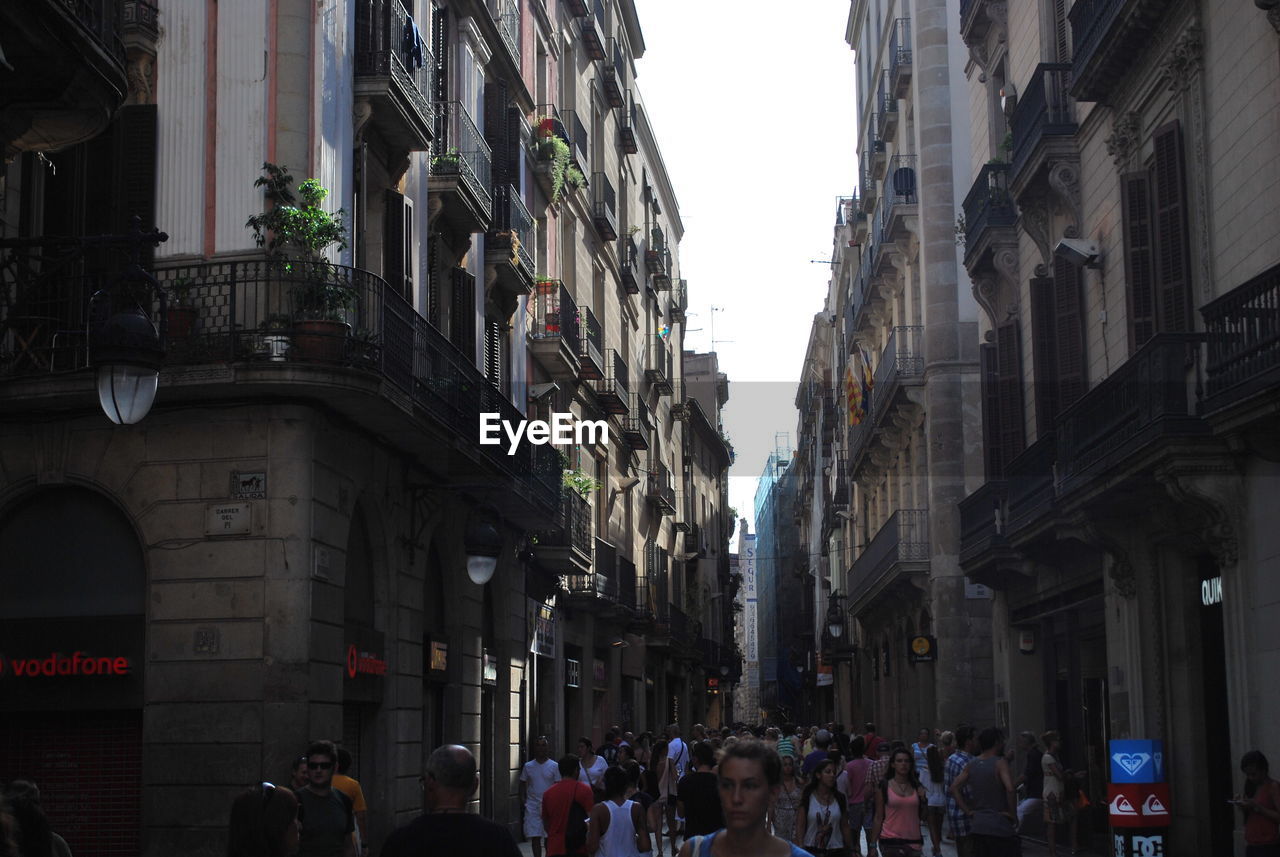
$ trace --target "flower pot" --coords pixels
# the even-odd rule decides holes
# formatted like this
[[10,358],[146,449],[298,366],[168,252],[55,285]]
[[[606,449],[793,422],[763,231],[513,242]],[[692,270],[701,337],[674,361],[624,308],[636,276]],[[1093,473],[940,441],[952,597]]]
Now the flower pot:
[[351,326],[345,322],[334,320],[308,319],[295,322],[292,340],[291,354],[295,359],[313,362],[341,363],[345,361],[347,341],[351,331]]
[[197,316],[197,310],[193,307],[177,305],[167,307],[166,318],[167,337],[171,340],[184,340],[190,338]]
[[262,335],[262,354],[271,362],[284,362],[291,345],[291,336],[284,333]]

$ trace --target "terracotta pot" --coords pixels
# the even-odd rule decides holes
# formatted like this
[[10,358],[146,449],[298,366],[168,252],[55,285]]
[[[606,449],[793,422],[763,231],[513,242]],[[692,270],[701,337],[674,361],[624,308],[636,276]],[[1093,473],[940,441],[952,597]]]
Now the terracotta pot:
[[184,340],[190,337],[197,317],[197,310],[193,307],[175,305],[167,308],[166,319],[167,335],[170,340]]
[[295,321],[290,354],[294,359],[306,361],[340,363],[346,360],[347,343],[352,327],[343,321],[314,319]]

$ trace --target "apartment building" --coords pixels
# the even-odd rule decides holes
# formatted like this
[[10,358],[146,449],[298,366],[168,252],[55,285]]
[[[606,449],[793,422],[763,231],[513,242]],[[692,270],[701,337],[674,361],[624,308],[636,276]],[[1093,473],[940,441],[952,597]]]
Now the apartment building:
[[[711,559],[728,558],[722,472],[727,453],[680,406],[685,283],[678,278],[679,209],[633,79],[644,45],[633,3],[383,0],[227,2],[162,6],[127,0],[102,4],[30,3],[0,12],[12,75],[4,81],[0,317],[0,544],[0,656],[49,662],[55,675],[39,679],[2,669],[0,777],[29,776],[42,783],[50,816],[75,849],[107,854],[218,853],[232,796],[249,783],[286,778],[290,760],[317,736],[342,741],[369,800],[372,845],[421,808],[417,779],[429,750],[446,741],[470,746],[482,766],[477,810],[517,828],[516,776],[530,734],[599,738],[612,722],[639,728],[690,714],[708,659],[684,655],[701,638],[723,642],[714,599],[685,595],[727,582],[689,554],[677,524],[701,527]],[[608,422],[610,431],[570,447],[481,443],[481,413],[514,424],[557,414]],[[310,176],[329,193],[305,214],[316,232],[291,232],[273,211]],[[246,219],[259,217],[263,242],[294,237],[284,256],[265,253]],[[706,502],[681,518],[675,492]],[[86,810],[78,794],[111,794]],[[702,454],[686,469],[692,436]]]
[[961,563],[967,574],[994,587],[995,714],[1011,729],[1061,728],[1070,767],[1087,769],[1090,798],[1105,794],[1108,739],[1163,739],[1172,804],[1164,854],[1243,853],[1241,826],[1222,796],[1239,790],[1238,758],[1248,749],[1278,752],[1265,724],[1278,705],[1274,689],[1258,681],[1274,651],[1276,537],[1266,505],[1275,485],[1277,214],[1271,200],[1276,183],[1277,15],[1271,4],[1098,2],[1007,4],[972,1],[961,4],[973,138],[963,209],[964,261],[980,303],[985,479],[971,478],[961,510]]

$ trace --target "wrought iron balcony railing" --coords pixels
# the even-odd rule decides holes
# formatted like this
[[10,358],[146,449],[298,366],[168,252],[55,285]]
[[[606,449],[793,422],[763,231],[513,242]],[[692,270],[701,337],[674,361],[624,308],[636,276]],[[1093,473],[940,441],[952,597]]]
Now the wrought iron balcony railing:
[[501,39],[518,66],[520,61],[520,15],[518,5],[512,0],[497,0],[494,16]]
[[534,264],[532,252],[535,240],[535,221],[523,201],[517,188],[509,185],[494,188],[494,211],[492,227],[494,231],[510,231],[517,240],[517,257],[528,277],[534,277]]
[[605,50],[606,58],[601,67],[600,76],[601,89],[609,106],[613,108],[623,108],[625,101],[623,92],[624,72],[625,66],[621,46],[617,39],[609,36],[606,40]]
[[599,380],[603,378],[605,366],[603,357],[604,345],[603,329],[589,307],[580,307],[580,322],[581,334],[579,356],[581,363],[581,376],[583,380]]
[[673,359],[667,340],[660,334],[654,334],[650,336],[646,365],[646,379],[660,395],[668,395],[672,394],[673,370]]
[[529,336],[535,340],[558,339],[571,344],[575,352],[580,341],[579,311],[570,293],[560,280],[543,279],[537,282],[533,298],[530,302],[531,316],[528,326]]
[[891,403],[904,382],[909,381],[919,382],[923,378],[924,368],[922,348],[923,326],[898,326],[893,329],[873,374],[869,402],[865,397],[863,403],[864,413],[858,425],[852,427],[849,437],[849,459],[856,469],[864,453],[875,436],[875,430],[886,417]]
[[963,569],[978,564],[987,552],[1004,544],[1004,525],[1006,513],[1007,483],[1003,480],[990,480],[962,500],[958,506],[960,521],[960,562]]
[[622,437],[625,444],[632,450],[647,450],[650,446],[650,436],[654,427],[652,414],[645,400],[636,392],[631,392],[629,402],[629,410],[623,415],[622,424]]
[[639,613],[637,599],[637,595],[639,590],[636,570],[634,563],[620,555],[617,559],[618,601],[620,606],[633,613]]
[[1012,176],[1016,180],[1027,166],[1032,154],[1044,138],[1051,137],[1073,137],[1076,130],[1073,107],[1068,91],[1072,65],[1063,63],[1040,63],[1034,72],[1014,110],[1011,122],[1012,146]]
[[855,599],[863,598],[899,566],[906,563],[927,563],[931,556],[927,510],[898,510],[893,513],[875,535],[853,563],[850,574],[850,588]]
[[1131,67],[1145,52],[1151,40],[1168,15],[1171,4],[1166,0],[1076,0],[1068,13],[1072,38],[1072,94],[1081,101],[1104,101],[1118,83],[1124,80]]
[[910,18],[898,18],[894,22],[890,43],[889,58],[889,69],[890,89],[898,98],[905,97],[909,88],[913,64],[913,57]]
[[906,206],[914,206],[918,203],[917,186],[916,155],[894,155],[890,160],[885,184],[884,199],[881,205],[881,216],[879,236],[879,245],[894,243],[901,231],[901,218],[907,214]]
[[605,23],[603,0],[592,0],[591,7],[587,13],[578,17],[578,23],[579,35],[584,51],[591,61],[604,61],[606,57],[604,39],[602,33],[602,29]]
[[122,24],[122,32],[127,40],[134,32],[154,43],[158,36],[158,7],[144,0],[124,0],[121,4]]
[[892,139],[897,126],[898,116],[897,96],[892,88],[886,70],[881,70],[878,79],[876,97],[877,112],[876,137],[880,142]]
[[[401,0],[359,0],[355,12],[354,76],[357,94],[374,98],[389,98],[394,103],[380,115],[374,115],[380,130],[395,142],[411,146],[411,150],[425,150],[437,123],[432,107],[434,88],[435,61],[421,32]],[[404,129],[388,117],[410,115],[413,121]]]
[[593,223],[601,238],[606,241],[613,241],[618,237],[616,212],[617,206],[616,193],[612,184],[605,173],[598,172],[593,174],[590,182],[593,200]]
[[984,245],[983,238],[989,230],[1014,226],[1017,219],[1017,210],[1009,190],[1009,165],[1002,163],[989,164],[983,166],[965,198],[963,205],[965,233],[965,262],[967,266],[975,259],[975,255]]
[[606,361],[606,372],[604,378],[593,383],[597,401],[606,413],[620,416],[628,414],[630,409],[631,389],[628,366],[620,354],[614,349],[609,349]]
[[686,314],[688,303],[688,289],[687,280],[679,277],[674,283],[669,310],[670,319],[674,323],[684,323],[686,319]]
[[556,527],[538,532],[533,547],[535,555],[540,564],[549,565],[557,570],[588,569],[592,556],[592,525],[590,504],[575,491],[565,488],[562,492],[559,520]]
[[621,282],[627,294],[638,294],[640,290],[640,285],[643,275],[640,270],[639,250],[633,237],[629,234],[619,239],[619,266]]
[[674,515],[676,511],[675,489],[669,469],[661,461],[651,460],[647,478],[647,488],[646,497],[655,507],[661,515]]
[[636,106],[632,89],[626,89],[623,106],[618,118],[618,125],[619,145],[625,154],[635,154],[639,151],[636,135]]
[[491,184],[492,154],[490,147],[478,130],[462,102],[437,102],[437,134],[432,144],[434,152],[431,163],[431,175],[457,175],[475,198],[483,211],[491,216],[492,210]]
[[1204,319],[1208,344],[1204,407],[1205,412],[1213,412],[1267,389],[1274,389],[1280,379],[1280,266],[1276,266],[1206,305],[1200,310]]
[[589,171],[589,158],[590,140],[587,129],[582,120],[578,111],[571,109],[565,109],[560,112],[568,137],[567,141],[570,145],[571,155],[574,163],[586,175]]

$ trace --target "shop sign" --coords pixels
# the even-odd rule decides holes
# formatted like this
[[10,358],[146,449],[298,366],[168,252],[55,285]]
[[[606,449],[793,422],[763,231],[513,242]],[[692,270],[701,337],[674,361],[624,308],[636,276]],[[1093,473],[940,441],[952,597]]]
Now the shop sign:
[[375,653],[361,650],[354,644],[348,645],[346,661],[348,678],[353,679],[360,675],[382,676],[386,674],[388,667],[387,661]]
[[490,654],[487,649],[482,652],[482,683],[489,686],[496,686],[498,679],[498,660],[496,656]]
[[1110,762],[1110,782],[1115,783],[1159,783],[1165,780],[1163,741],[1157,740],[1111,740],[1109,744]]
[[447,673],[448,667],[448,643],[443,641],[428,640],[428,673],[438,678]]
[[833,686],[833,668],[829,665],[818,665],[816,672],[816,686],[820,687]]
[[132,661],[125,656],[95,656],[76,650],[71,655],[55,652],[43,657],[17,658],[0,656],[0,677],[12,676],[16,678],[110,676],[128,676],[132,671]]
[[706,689],[708,693],[719,693],[720,679],[717,677],[707,677],[706,682]]
[[1223,594],[1222,579],[1220,575],[1200,582],[1200,594],[1202,606],[1207,607],[1218,605],[1222,603]]
[[1168,783],[1140,783],[1120,784],[1110,783],[1108,787],[1108,810],[1111,827],[1127,827],[1150,828],[1170,826],[1171,818],[1169,808],[1171,803]]
[[554,611],[550,605],[530,599],[531,626],[530,631],[530,653],[546,657],[553,657],[555,645],[555,622]]
[[596,686],[607,686],[607,674],[605,660],[596,657],[593,661],[593,681]]
[[581,681],[581,665],[579,660],[568,658],[566,660],[566,686],[572,688],[576,688],[580,687]]
[[933,636],[919,635],[909,639],[908,656],[909,662],[913,664],[918,663],[934,662],[937,658],[936,640]]
[[1141,835],[1131,834],[1116,834],[1114,837],[1115,857],[1165,857],[1164,834]]

